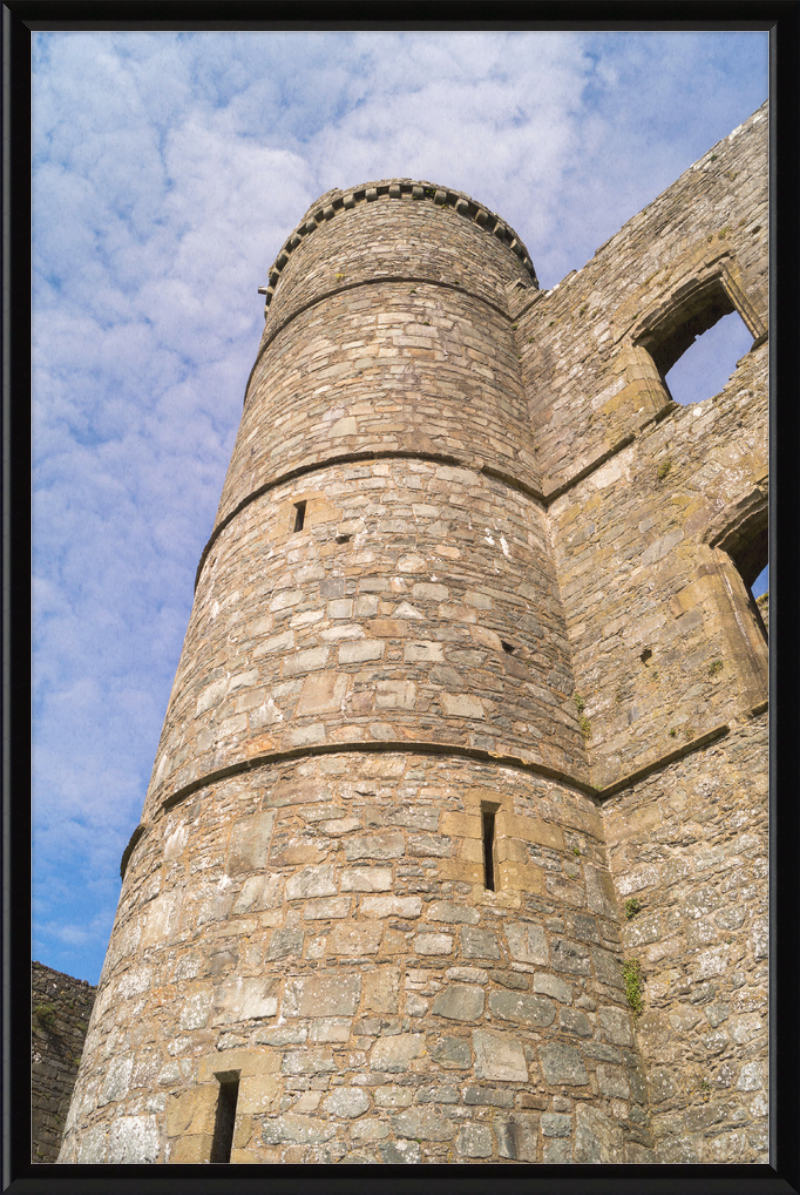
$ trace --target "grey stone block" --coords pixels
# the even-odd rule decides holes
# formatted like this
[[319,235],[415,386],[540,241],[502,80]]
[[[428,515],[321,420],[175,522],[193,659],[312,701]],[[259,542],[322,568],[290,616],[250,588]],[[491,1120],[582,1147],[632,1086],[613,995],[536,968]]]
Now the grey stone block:
[[588,1083],[588,1075],[581,1054],[574,1047],[559,1043],[553,1043],[539,1048],[539,1053],[547,1082],[553,1085],[574,1085],[581,1086]]
[[480,987],[463,984],[451,984],[436,995],[431,1009],[434,1014],[451,1019],[463,1021],[474,1021],[483,1014],[485,996],[483,991]]
[[556,1007],[550,1000],[542,996],[506,991],[493,991],[489,999],[489,1007],[493,1014],[506,1020],[511,1020],[541,1028],[550,1025],[555,1019]]

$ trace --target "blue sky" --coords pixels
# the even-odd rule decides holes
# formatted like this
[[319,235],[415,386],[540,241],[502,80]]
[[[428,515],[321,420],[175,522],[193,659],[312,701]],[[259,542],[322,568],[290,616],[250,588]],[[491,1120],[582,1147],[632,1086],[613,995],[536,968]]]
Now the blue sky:
[[[263,326],[263,299],[256,293],[286,236],[315,198],[327,190],[396,175],[425,179],[465,191],[501,214],[523,236],[544,289],[554,285],[767,99],[767,34],[754,32],[271,33],[71,32],[33,34],[34,536],[34,902],[33,957],[63,972],[97,982],[119,894],[119,860],[140,813],[190,611],[196,565],[212,525],[237,427],[245,385]],[[716,393],[750,343],[733,315],[697,343],[710,360],[691,371],[705,390],[683,392],[683,402]]]

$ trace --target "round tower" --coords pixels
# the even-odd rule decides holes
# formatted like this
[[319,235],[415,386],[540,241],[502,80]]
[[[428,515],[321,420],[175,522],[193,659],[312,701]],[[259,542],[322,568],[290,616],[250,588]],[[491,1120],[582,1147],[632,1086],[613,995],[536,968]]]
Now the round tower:
[[401,178],[328,193],[310,208],[270,269],[265,330],[245,395],[244,410],[214,529],[199,565],[195,600],[141,821],[123,858],[122,891],[62,1149],[61,1162],[561,1162],[620,1160],[626,1140],[644,1140],[644,1091],[620,974],[618,918],[586,755],[511,309],[538,284],[525,246],[501,219],[461,193]]

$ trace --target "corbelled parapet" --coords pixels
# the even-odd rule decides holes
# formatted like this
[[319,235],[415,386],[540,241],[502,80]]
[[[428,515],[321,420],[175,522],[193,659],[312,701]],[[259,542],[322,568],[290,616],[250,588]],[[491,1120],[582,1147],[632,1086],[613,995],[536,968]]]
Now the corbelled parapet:
[[[598,255],[598,264],[543,295],[524,244],[499,218],[463,194],[401,178],[328,193],[308,210],[270,270],[265,326],[215,524],[199,565],[195,601],[140,824],[123,856],[123,888],[60,1160],[86,1162],[603,1162],[760,1160],[764,1043],[761,1021],[766,644],[748,589],[762,552],[766,460],[763,441],[765,340],[759,252],[753,249],[762,195],[751,179],[766,127],[759,113],[730,142],[719,178],[682,179]],[[754,347],[723,392],[693,412],[673,405],[662,376],[687,336],[733,306],[752,324]],[[631,271],[644,275],[645,246],[652,301],[635,308]],[[746,898],[730,887],[733,873],[747,878]]]

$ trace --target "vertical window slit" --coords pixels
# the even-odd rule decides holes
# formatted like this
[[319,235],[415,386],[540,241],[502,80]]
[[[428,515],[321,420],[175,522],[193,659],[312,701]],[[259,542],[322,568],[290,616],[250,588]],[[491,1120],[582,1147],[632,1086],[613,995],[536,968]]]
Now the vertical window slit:
[[482,813],[482,829],[484,864],[484,887],[490,891],[495,891],[494,860],[495,828],[496,810],[483,808]]
[[218,1074],[219,1088],[210,1162],[215,1163],[230,1163],[236,1115],[239,1087],[239,1072]]
[[302,531],[304,526],[306,506],[306,501],[302,501],[295,504],[295,511],[294,532]]

